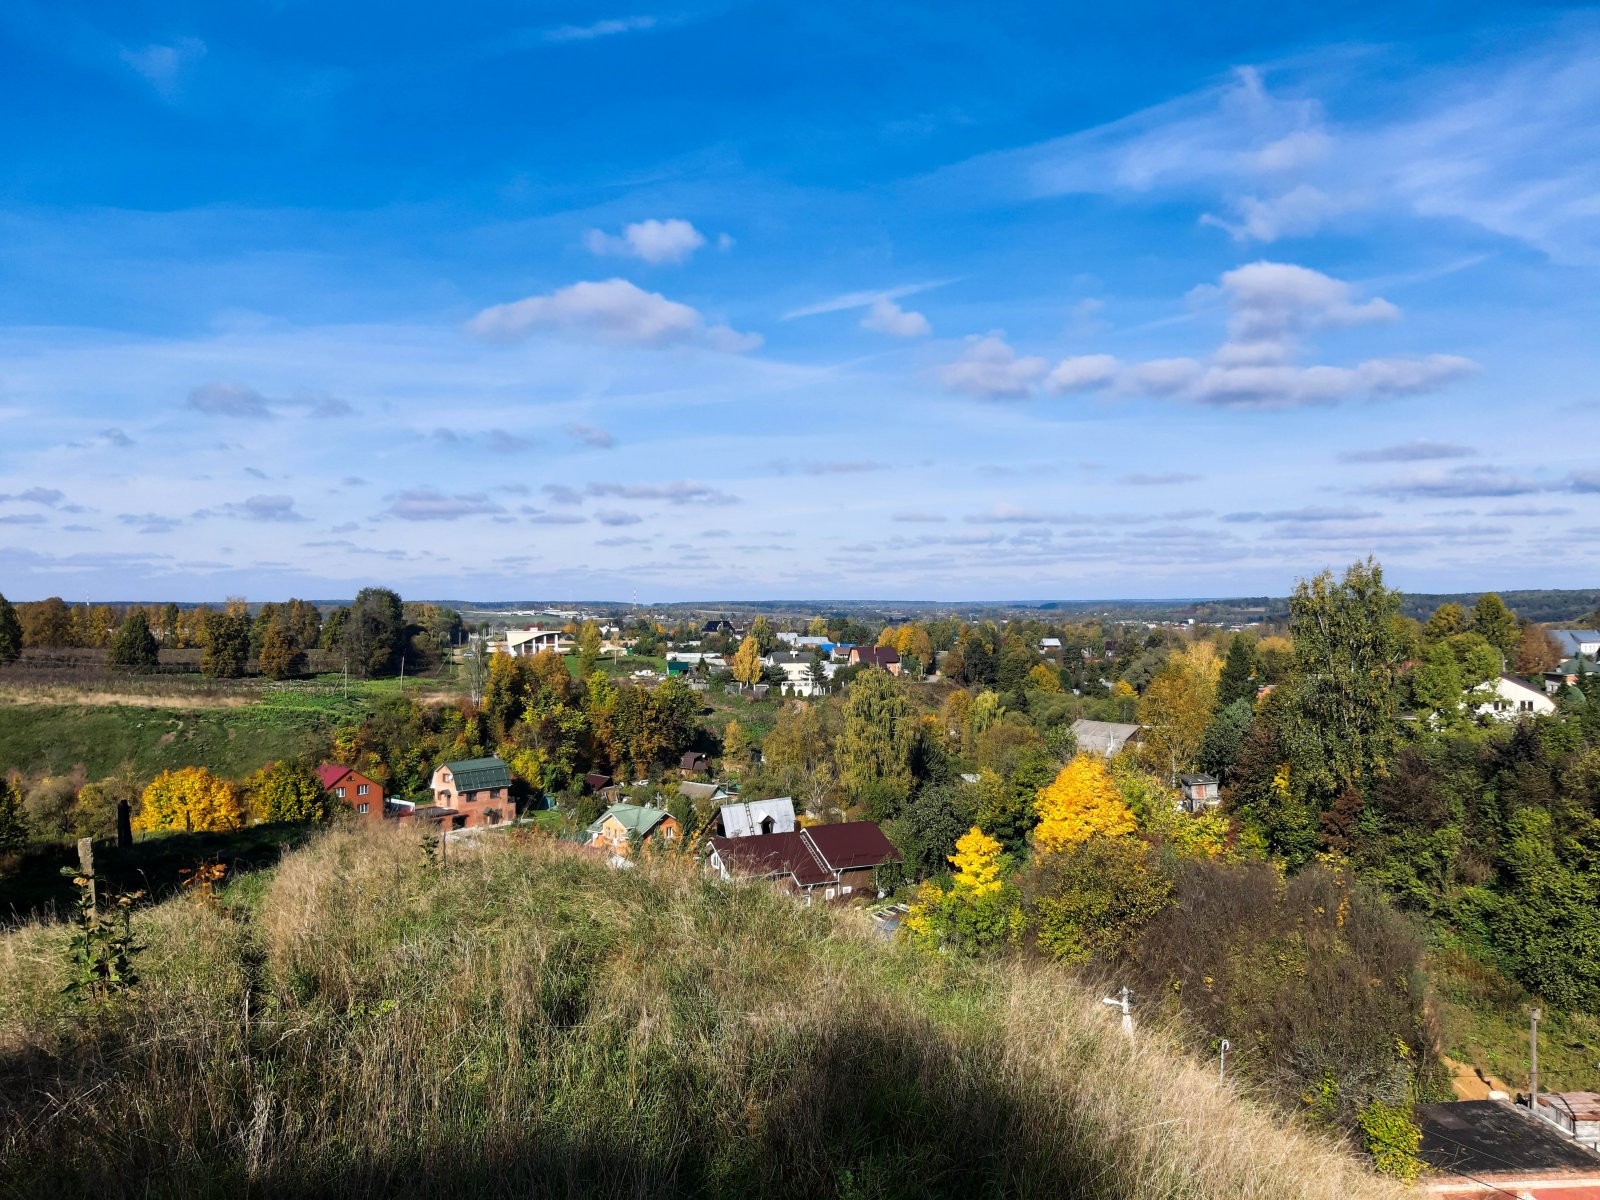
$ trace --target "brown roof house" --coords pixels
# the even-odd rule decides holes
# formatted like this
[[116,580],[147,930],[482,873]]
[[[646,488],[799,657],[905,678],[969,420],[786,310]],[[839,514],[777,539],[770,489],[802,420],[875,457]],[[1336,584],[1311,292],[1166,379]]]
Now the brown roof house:
[[864,666],[882,669],[894,675],[902,673],[899,653],[893,647],[883,646],[855,646],[849,651],[848,666]]
[[810,902],[815,896],[827,901],[846,900],[856,896],[882,897],[885,890],[879,882],[879,869],[888,863],[899,863],[902,857],[875,822],[863,821],[801,828],[793,831],[711,839],[707,868],[722,879],[769,879]]

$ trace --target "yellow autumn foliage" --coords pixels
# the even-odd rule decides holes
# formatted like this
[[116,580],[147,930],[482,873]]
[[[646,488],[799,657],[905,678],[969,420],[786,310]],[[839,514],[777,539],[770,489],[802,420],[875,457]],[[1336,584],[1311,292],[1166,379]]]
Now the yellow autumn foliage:
[[1102,760],[1081,752],[1060,771],[1055,780],[1037,793],[1034,804],[1039,820],[1033,834],[1035,846],[1041,854],[1053,853],[1081,844],[1094,835],[1122,836],[1134,833],[1137,827],[1134,814],[1123,801],[1116,785]]
[[1000,877],[1002,848],[1001,842],[985,834],[978,826],[974,826],[956,842],[956,853],[948,858],[956,871],[953,888],[978,896],[999,892],[1003,885]]
[[240,792],[231,782],[218,778],[202,767],[192,766],[160,774],[143,792],[141,812],[133,821],[134,828],[141,830],[180,829],[190,831],[222,831],[242,828],[246,822],[246,808]]

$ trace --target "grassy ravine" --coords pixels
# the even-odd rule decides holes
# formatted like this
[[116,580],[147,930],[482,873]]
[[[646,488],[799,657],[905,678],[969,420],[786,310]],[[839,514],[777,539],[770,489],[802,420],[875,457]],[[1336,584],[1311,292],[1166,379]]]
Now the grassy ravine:
[[400,831],[338,830],[228,889],[219,907],[182,897],[140,914],[145,980],[137,997],[89,1017],[60,995],[62,929],[34,925],[0,937],[0,1196],[481,1196],[1064,1197],[1399,1198],[1340,1150],[1216,1084],[1213,1071],[1182,1058],[1158,1030],[1127,1043],[1101,1005],[1052,970],[948,963],[874,937],[859,914],[807,910],[761,886],[715,885],[670,862],[619,873],[539,838],[497,839],[437,870]]

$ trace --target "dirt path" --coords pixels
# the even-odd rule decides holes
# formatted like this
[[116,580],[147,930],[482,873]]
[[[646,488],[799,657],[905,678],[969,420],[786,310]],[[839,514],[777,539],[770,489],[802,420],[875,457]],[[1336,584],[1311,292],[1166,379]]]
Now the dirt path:
[[1451,1085],[1459,1100],[1480,1100],[1489,1099],[1491,1089],[1509,1095],[1515,1095],[1513,1089],[1498,1077],[1484,1073],[1481,1068],[1458,1062],[1447,1056],[1441,1055],[1442,1060],[1452,1073]]

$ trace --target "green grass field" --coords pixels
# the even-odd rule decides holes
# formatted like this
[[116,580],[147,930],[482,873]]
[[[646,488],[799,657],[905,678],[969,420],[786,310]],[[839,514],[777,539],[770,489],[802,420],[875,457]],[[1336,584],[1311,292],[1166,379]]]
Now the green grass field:
[[[91,780],[112,774],[128,763],[142,777],[189,765],[201,765],[224,777],[239,778],[269,762],[301,752],[310,741],[343,723],[359,721],[379,700],[402,693],[398,678],[350,682],[347,697],[340,676],[326,675],[310,680],[268,685],[249,703],[232,707],[199,704],[189,707],[83,703],[55,695],[40,703],[0,703],[0,772],[17,771],[27,775],[64,773],[81,764]],[[437,690],[440,680],[406,680],[405,691]]]

